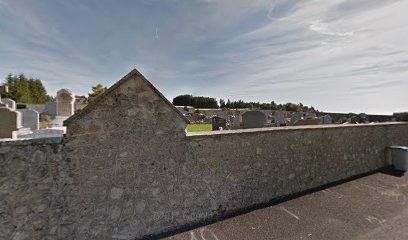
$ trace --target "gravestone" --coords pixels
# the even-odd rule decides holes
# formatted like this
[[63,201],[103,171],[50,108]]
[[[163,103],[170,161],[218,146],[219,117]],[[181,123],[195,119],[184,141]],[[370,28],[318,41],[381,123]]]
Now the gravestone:
[[73,115],[74,113],[74,105],[75,99],[74,95],[70,90],[66,89],[62,89],[57,92],[56,100],[57,106],[56,108],[57,112],[57,116],[65,117],[69,117]]
[[295,123],[299,120],[303,118],[303,113],[301,112],[293,112],[291,116],[291,124],[294,125],[295,125]]
[[12,110],[16,110],[16,102],[14,100],[7,98],[2,98],[1,100],[8,108]]
[[266,121],[266,115],[263,113],[259,111],[246,111],[242,116],[242,122],[243,128],[263,128]]
[[397,121],[404,121],[408,122],[408,112],[398,112],[400,113],[395,113],[393,114],[393,118]]
[[285,116],[284,112],[280,111],[276,111],[274,115],[275,126],[276,125],[278,127],[282,125],[286,125]]
[[39,128],[39,114],[37,111],[30,109],[18,109],[17,111],[21,113],[22,125],[22,127],[27,128],[28,128],[32,131],[38,130]]
[[332,124],[333,120],[332,122],[332,119],[330,115],[326,115],[322,117],[322,124]]
[[0,134],[0,138],[16,138],[16,132],[21,126],[21,114],[18,112],[12,109],[8,108],[6,104],[2,102],[1,98],[1,94],[7,92],[8,92],[8,90],[7,86],[0,86]]
[[234,115],[232,116],[231,117],[231,124],[233,129],[239,129],[241,127],[240,124],[240,119],[239,115]]
[[212,117],[212,130],[215,131],[220,130],[220,128],[225,129],[226,129],[226,119],[215,116],[216,117]]
[[51,116],[51,117],[55,117],[57,114],[57,106],[56,102],[48,102],[46,103],[45,104],[45,113]]

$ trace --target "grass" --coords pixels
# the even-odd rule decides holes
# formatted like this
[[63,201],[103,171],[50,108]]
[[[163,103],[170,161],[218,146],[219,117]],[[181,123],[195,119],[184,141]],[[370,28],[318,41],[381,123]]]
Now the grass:
[[210,124],[188,124],[187,128],[187,132],[193,132],[208,131],[212,131],[212,125]]
[[44,129],[48,127],[49,121],[40,121],[39,126],[40,129]]

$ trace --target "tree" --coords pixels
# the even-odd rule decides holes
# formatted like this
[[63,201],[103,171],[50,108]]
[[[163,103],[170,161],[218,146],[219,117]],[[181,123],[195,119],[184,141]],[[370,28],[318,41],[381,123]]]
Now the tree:
[[[246,102],[242,100],[235,101],[220,99],[219,104],[220,104],[220,108],[233,109],[248,108],[252,110],[272,110],[296,112],[318,112],[312,105],[311,107],[301,104],[303,103],[294,104],[296,103],[289,102],[285,104],[278,104],[273,101],[269,103],[251,102]],[[219,108],[215,98],[207,97],[198,97],[186,94],[187,95],[179,95],[173,99],[173,104],[177,106],[192,106],[196,108]]]
[[21,103],[42,104],[50,100],[51,98],[47,93],[40,79],[28,78],[23,74],[15,75],[9,74],[5,79],[4,83],[9,86],[9,92],[2,95],[4,97],[10,98],[17,102]]
[[51,99],[49,98],[51,97],[47,96],[47,93],[44,87],[39,79],[37,79],[28,83],[31,91],[31,98],[36,100],[39,103],[44,103]]
[[221,99],[219,100],[220,106],[220,108],[225,108],[226,106],[225,100]]
[[195,108],[217,108],[219,107],[216,99],[215,98],[199,96],[185,95],[180,95],[174,98],[173,99],[173,105],[180,106],[192,106]]
[[95,100],[101,95],[105,92],[107,91],[107,87],[105,87],[100,84],[97,85],[92,87],[92,92],[90,93],[88,93],[88,102],[91,102]]
[[174,98],[173,99],[173,105],[180,106],[192,106],[191,103],[192,95],[180,95]]

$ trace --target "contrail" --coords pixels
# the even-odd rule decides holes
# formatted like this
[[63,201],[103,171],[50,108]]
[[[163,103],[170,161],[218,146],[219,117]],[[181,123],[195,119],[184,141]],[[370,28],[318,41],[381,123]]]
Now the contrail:
[[271,20],[274,20],[273,16],[273,12],[276,6],[276,0],[274,0],[270,2],[270,7],[269,5],[268,11],[267,18]]
[[158,32],[158,28],[156,26],[155,33],[156,40],[159,40]]

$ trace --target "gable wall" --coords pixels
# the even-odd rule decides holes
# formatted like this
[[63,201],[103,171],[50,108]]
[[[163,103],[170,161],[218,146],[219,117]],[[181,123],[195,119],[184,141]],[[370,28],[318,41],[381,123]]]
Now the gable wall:
[[[95,236],[109,238],[114,233],[125,236],[136,236],[135,232],[140,233],[156,232],[164,226],[155,224],[159,212],[167,212],[168,205],[162,203],[173,201],[179,193],[166,187],[179,185],[179,165],[184,161],[185,137],[186,122],[145,82],[135,77],[124,82],[98,102],[95,106],[84,115],[68,124],[68,135],[66,147],[67,156],[77,169],[73,176],[77,183],[72,186],[72,191],[75,196],[70,204],[75,211],[76,234],[81,237],[96,231]],[[167,226],[176,226],[168,221]]]

